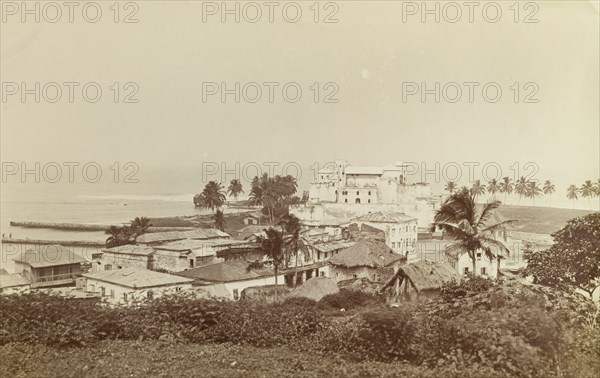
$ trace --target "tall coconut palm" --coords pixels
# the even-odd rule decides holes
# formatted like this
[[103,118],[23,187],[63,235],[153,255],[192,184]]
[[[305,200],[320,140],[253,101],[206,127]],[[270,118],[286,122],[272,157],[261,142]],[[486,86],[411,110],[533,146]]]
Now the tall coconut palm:
[[546,180],[544,184],[543,191],[543,192],[545,195],[549,195],[550,201],[550,207],[552,207],[551,205],[552,195],[555,191],[555,186],[550,180]]
[[107,238],[105,243],[107,248],[110,248],[127,244],[132,244],[135,240],[133,237],[133,233],[130,227],[128,226],[119,227],[115,226],[110,226],[105,233],[110,236]]
[[[284,261],[285,256],[284,253],[284,241],[282,232],[279,231],[271,227],[271,228],[265,230],[266,237],[260,237],[261,247],[262,250],[272,262],[275,276],[275,299],[277,302],[278,292],[278,272],[281,265]],[[250,270],[261,264],[252,263],[248,268]]]
[[492,195],[493,200],[496,200],[495,193],[500,191],[500,183],[495,179],[493,179],[488,182],[487,191],[489,193]]
[[600,179],[598,179],[594,186],[594,191],[595,189],[596,196],[600,196]]
[[573,200],[573,208],[575,208],[575,202],[578,198],[579,189],[574,185],[570,185],[567,189],[567,198],[571,200]]
[[200,195],[199,202],[200,206],[205,208],[209,208],[213,214],[215,209],[219,209],[225,202],[226,198],[222,184],[218,183],[215,181],[211,181],[206,184],[204,189]]
[[537,181],[528,181],[527,184],[526,197],[531,198],[533,202],[533,206],[535,206],[535,199],[536,197],[540,197],[542,194],[542,188],[538,186],[538,185]]
[[456,183],[452,181],[448,181],[446,184],[445,190],[449,192],[451,194],[453,194],[456,189]]
[[504,177],[501,182],[499,188],[500,193],[504,193],[505,204],[507,199],[507,195],[511,195],[513,191],[513,185],[512,180],[508,177]]
[[515,185],[515,191],[519,196],[519,205],[522,197],[527,195],[528,182],[527,181],[524,177],[520,177],[517,181]]
[[214,226],[217,230],[224,231],[224,228],[226,224],[226,222],[223,211],[221,210],[217,210],[213,216]]
[[284,238],[286,242],[286,268],[291,254],[293,253],[295,257],[295,273],[293,279],[293,286],[296,286],[298,266],[298,253],[300,237],[301,224],[299,219],[295,215],[291,214],[283,215],[278,224],[282,227],[282,231],[290,235],[289,238]]
[[[244,193],[243,187],[241,182],[237,179],[233,179],[230,183],[228,189],[228,195],[229,195],[234,197],[236,201],[236,205],[238,205],[238,198],[239,194]],[[238,208],[238,213],[239,211],[239,206]]]
[[477,196],[485,194],[486,190],[485,185],[482,184],[480,180],[475,180],[470,190],[474,197],[476,198]]
[[[475,197],[472,193],[461,191],[450,196],[436,213],[434,220],[433,227],[438,227],[455,239],[455,242],[447,247],[447,252],[460,254],[467,253],[472,262],[473,274],[476,274],[476,257],[477,251],[483,251],[490,260],[494,258],[499,259],[501,254],[509,252],[508,248],[501,242],[492,237],[496,231],[515,221],[508,220],[493,224],[489,224],[490,219],[495,211],[500,205],[500,201],[495,201],[480,205],[476,204]],[[496,254],[491,250],[496,248]]]
[[591,201],[590,199],[596,195],[594,185],[591,180],[586,180],[584,184],[582,186],[580,190],[581,196],[584,198],[588,198],[588,202],[591,206]]
[[136,217],[132,222],[131,220],[130,228],[133,234],[134,238],[140,235],[147,233],[149,228],[152,226],[150,219],[149,219],[145,217]]

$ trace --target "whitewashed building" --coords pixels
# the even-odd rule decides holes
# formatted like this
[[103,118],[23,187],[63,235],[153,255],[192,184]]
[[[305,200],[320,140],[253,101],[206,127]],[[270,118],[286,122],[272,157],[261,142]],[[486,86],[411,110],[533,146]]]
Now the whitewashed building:
[[175,293],[192,288],[192,279],[182,277],[153,271],[137,267],[129,267],[123,269],[109,270],[98,272],[82,274],[78,286],[88,293],[99,293],[104,301],[113,304],[129,304],[134,301],[153,298],[168,293]]
[[391,247],[393,251],[404,256],[409,254],[413,254],[415,245],[417,241],[418,230],[417,219],[400,212],[382,211],[371,213],[354,219],[352,222],[358,225],[359,229],[365,224],[384,231],[386,244]]

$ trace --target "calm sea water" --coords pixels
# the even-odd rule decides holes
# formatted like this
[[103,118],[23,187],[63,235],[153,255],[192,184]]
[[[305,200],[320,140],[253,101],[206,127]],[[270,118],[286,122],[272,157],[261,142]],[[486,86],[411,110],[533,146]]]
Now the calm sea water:
[[[82,240],[103,241],[107,238],[103,232],[82,232],[14,227],[10,226],[10,221],[32,221],[66,223],[113,224],[127,223],[138,216],[157,217],[203,214],[208,212],[194,207],[193,195],[201,190],[203,186],[199,179],[172,172],[163,172],[152,174],[146,172],[144,176],[139,176],[139,183],[116,183],[111,179],[100,180],[96,183],[80,182],[37,183],[32,179],[28,181],[10,180],[1,185],[1,194],[0,231],[6,237],[22,239]],[[2,245],[2,256],[0,266],[12,271],[12,257],[7,257],[7,249],[14,252],[14,245]]]

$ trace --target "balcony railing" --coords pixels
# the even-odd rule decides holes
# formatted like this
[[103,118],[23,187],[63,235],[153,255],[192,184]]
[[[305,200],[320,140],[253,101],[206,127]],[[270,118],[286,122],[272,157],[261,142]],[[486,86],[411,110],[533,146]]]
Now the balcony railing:
[[33,287],[48,286],[56,285],[61,284],[68,283],[76,279],[77,275],[72,273],[65,274],[51,275],[39,276],[34,278],[34,282],[32,284]]

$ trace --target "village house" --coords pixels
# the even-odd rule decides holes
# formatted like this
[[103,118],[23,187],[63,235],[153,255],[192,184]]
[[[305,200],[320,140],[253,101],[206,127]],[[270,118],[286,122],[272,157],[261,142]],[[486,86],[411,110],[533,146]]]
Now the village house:
[[255,213],[249,213],[243,216],[243,223],[246,225],[260,225],[261,214],[257,212]]
[[115,304],[127,304],[133,301],[156,297],[168,293],[175,293],[191,289],[193,280],[178,276],[153,271],[132,266],[127,268],[82,274],[78,286],[82,287],[85,292],[90,293],[99,293],[105,302]]
[[397,272],[379,289],[380,294],[386,292],[388,302],[395,303],[405,300],[416,300],[426,298],[432,298],[438,296],[440,288],[446,283],[452,280],[460,280],[461,276],[448,263],[427,261],[421,261],[400,266]]
[[187,231],[172,231],[149,233],[142,234],[136,238],[136,244],[155,245],[175,241],[187,239],[198,240],[229,239],[230,235],[217,229],[207,228],[203,228]]
[[[182,272],[176,273],[179,276],[193,279],[193,285],[200,287],[214,296],[222,296],[225,292],[228,299],[235,300],[240,299],[241,291],[249,287],[275,285],[275,276],[272,268],[266,268],[249,269],[249,262],[239,260],[237,261],[228,261],[187,270]],[[284,283],[284,275],[278,275],[278,284]]]
[[186,240],[175,241],[162,244],[155,246],[155,267],[165,270],[175,272],[215,263],[225,261],[217,256],[216,252],[229,246],[239,244],[238,241],[223,239],[199,240],[186,239]]
[[132,245],[128,244],[111,248],[104,249],[99,253],[94,254],[92,257],[93,261],[92,260],[93,271],[100,271],[127,268],[133,266],[151,270],[155,268],[155,252],[154,248],[144,245]]
[[253,225],[249,225],[241,229],[238,234],[235,238],[236,240],[249,241],[256,241],[265,235],[264,230],[266,226]]
[[74,285],[76,277],[83,272],[82,267],[87,265],[86,260],[65,247],[58,245],[50,245],[28,250],[18,258],[13,259],[15,272],[20,274],[31,283],[31,288]]
[[31,287],[31,283],[18,273],[11,274],[6,271],[3,268],[0,272],[0,294],[18,294],[30,292],[29,291]]
[[417,240],[417,219],[400,212],[384,211],[377,211],[354,219],[353,223],[357,224],[359,229],[365,224],[384,231],[386,244],[390,246],[395,252],[406,256],[414,252],[414,246]]
[[395,273],[398,267],[406,262],[406,257],[396,253],[388,246],[383,241],[374,239],[363,239],[348,247],[341,250],[327,261],[330,271],[330,277],[334,278],[338,281],[360,278],[366,278],[375,282],[381,281]]
[[263,258],[265,254],[261,247],[261,243],[254,241],[242,241],[237,244],[232,244],[225,246],[216,252],[216,256],[226,262],[231,261],[239,260],[252,261],[259,260]]

